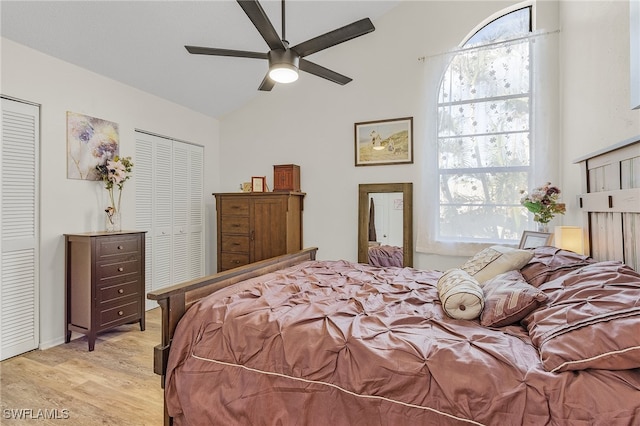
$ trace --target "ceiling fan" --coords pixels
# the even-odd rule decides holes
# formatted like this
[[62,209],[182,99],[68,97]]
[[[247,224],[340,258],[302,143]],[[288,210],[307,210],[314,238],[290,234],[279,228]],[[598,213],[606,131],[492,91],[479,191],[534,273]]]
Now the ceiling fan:
[[190,54],[196,54],[264,59],[269,59],[269,70],[258,89],[262,91],[271,91],[276,82],[287,83],[297,80],[299,69],[342,85],[349,83],[352,79],[307,60],[304,57],[341,43],[374,31],[375,28],[369,18],[362,19],[345,26],[316,37],[291,47],[285,37],[285,1],[282,0],[282,38],[278,35],[263,9],[257,0],[237,0],[244,11],[268,45],[270,49],[267,53],[193,46],[184,46]]

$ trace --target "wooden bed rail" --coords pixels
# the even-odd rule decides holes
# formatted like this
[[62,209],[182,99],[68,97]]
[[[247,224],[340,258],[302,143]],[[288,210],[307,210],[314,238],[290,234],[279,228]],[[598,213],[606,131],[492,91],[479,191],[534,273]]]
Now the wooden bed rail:
[[317,248],[311,247],[297,252],[268,259],[215,274],[196,279],[148,293],[147,298],[158,302],[161,308],[161,343],[154,348],[154,372],[162,377],[162,384],[164,388],[164,377],[166,370],[170,345],[178,322],[190,306],[207,295],[236,283],[310,260],[315,260]]

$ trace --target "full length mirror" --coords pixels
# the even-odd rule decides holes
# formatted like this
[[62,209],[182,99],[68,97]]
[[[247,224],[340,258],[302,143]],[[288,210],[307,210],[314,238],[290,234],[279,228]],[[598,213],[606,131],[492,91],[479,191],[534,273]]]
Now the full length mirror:
[[358,262],[374,264],[381,266],[413,266],[413,258],[412,183],[381,183],[377,184],[359,184],[358,251]]

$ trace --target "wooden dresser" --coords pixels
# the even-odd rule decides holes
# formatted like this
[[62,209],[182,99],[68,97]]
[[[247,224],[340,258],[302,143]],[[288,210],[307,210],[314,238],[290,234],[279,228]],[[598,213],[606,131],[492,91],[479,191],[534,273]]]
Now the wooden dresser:
[[70,341],[72,331],[88,335],[89,351],[93,351],[97,333],[125,324],[139,322],[141,331],[145,330],[145,233],[137,231],[65,234],[66,282],[66,343]]
[[297,251],[302,249],[303,234],[302,225],[303,201],[305,194],[300,192],[267,192],[265,193],[221,193],[213,194],[216,199],[217,221],[217,268],[219,272],[276,256]]

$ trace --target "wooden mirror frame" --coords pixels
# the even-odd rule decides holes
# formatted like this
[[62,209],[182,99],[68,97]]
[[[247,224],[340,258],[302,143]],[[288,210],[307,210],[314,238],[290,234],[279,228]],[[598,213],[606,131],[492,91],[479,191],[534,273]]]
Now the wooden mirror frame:
[[403,194],[403,266],[408,267],[413,267],[413,194],[412,183],[382,183],[378,184],[359,184],[358,244],[358,263],[368,263],[368,257],[369,193],[393,193],[397,192]]

